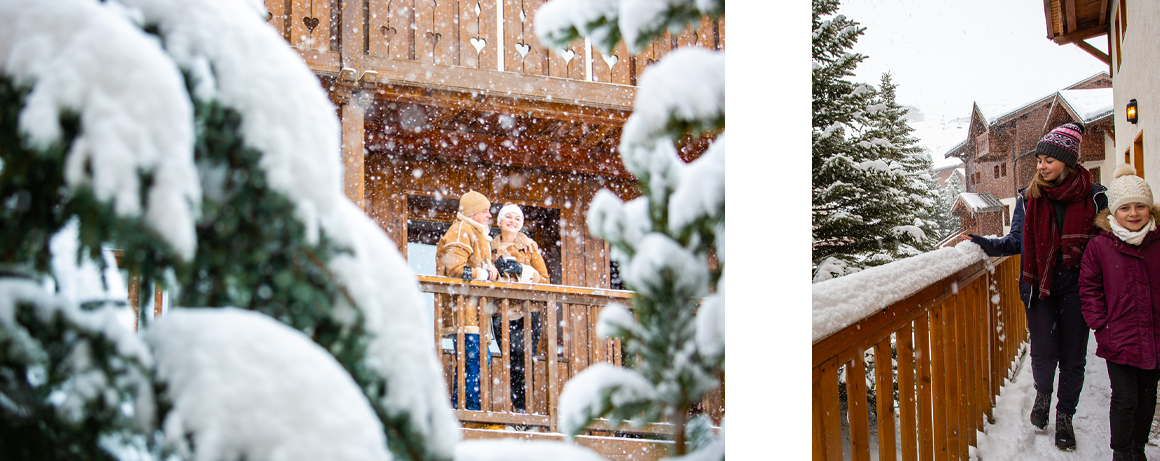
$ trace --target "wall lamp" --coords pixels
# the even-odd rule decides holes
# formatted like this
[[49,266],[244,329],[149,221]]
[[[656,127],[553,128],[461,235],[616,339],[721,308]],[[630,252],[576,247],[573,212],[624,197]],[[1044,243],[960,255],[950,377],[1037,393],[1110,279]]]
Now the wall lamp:
[[1138,105],[1136,99],[1132,99],[1127,103],[1126,111],[1127,121],[1133,124],[1137,124],[1138,120]]

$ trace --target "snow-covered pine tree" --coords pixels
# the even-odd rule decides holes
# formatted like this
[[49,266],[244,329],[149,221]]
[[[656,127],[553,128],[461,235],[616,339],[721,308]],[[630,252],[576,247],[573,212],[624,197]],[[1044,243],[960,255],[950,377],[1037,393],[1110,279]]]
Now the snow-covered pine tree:
[[928,154],[917,145],[918,140],[910,135],[914,131],[905,118],[906,110],[896,102],[896,87],[889,72],[882,75],[877,91],[866,111],[864,124],[854,138],[858,147],[869,150],[867,157],[874,158],[886,163],[888,167],[880,181],[889,187],[888,201],[892,206],[893,215],[877,215],[880,221],[893,224],[888,235],[883,238],[883,249],[866,259],[872,261],[882,261],[869,265],[875,265],[910,256],[933,249],[936,223],[932,220],[937,204],[937,187],[930,175],[932,162]]
[[[278,441],[173,422],[192,420],[178,405],[199,369],[152,374],[151,352],[135,335],[119,333],[100,310],[89,312],[45,292],[39,281],[50,278],[48,240],[70,222],[77,222],[77,256],[104,264],[102,246],[121,248],[123,263],[146,279],[161,282],[174,292],[175,305],[235,306],[263,312],[303,332],[331,353],[353,378],[379,420],[391,452],[399,459],[451,459],[458,434],[441,379],[434,353],[420,323],[422,302],[412,274],[383,232],[341,194],[336,116],[317,80],[266,21],[261,2],[153,0],[35,2],[16,0],[0,4],[0,17],[10,18],[12,26],[0,30],[0,211],[4,241],[0,248],[0,427],[0,446],[36,458],[71,458],[78,452],[104,460],[109,440],[155,442],[152,423],[164,425],[166,446],[192,440],[197,450],[250,446],[246,459],[263,459],[259,445]],[[219,453],[193,452],[197,458],[233,458]],[[130,401],[136,422],[122,411]]]
[[[669,54],[642,74],[632,115],[625,125],[619,150],[625,166],[637,179],[642,196],[626,203],[606,189],[597,193],[589,207],[587,217],[589,230],[609,243],[627,286],[636,292],[631,309],[611,304],[602,311],[598,325],[599,336],[620,338],[626,355],[640,358],[627,369],[619,369],[602,362],[589,367],[566,383],[559,406],[562,429],[569,437],[579,433],[596,417],[643,424],[664,419],[674,425],[674,455],[697,451],[707,459],[724,459],[723,443],[715,439],[704,415],[689,421],[689,409],[724,378],[724,174],[725,156],[724,53],[700,48],[679,48]],[[535,19],[540,41],[557,50],[578,37],[587,37],[606,54],[622,35],[631,53],[668,31],[673,34],[703,16],[718,17],[725,11],[723,0],[690,0],[666,2],[557,0],[543,4]],[[674,139],[718,131],[722,132],[699,159],[685,165],[676,154]],[[717,265],[709,264],[715,254]]]
[[864,56],[850,51],[865,29],[842,15],[835,15],[839,2],[835,0],[814,0],[813,5],[813,43],[812,220],[814,281],[820,281],[930,249],[933,224],[930,218],[935,202],[929,186],[929,158],[921,153],[904,119],[905,112],[894,100],[894,86],[888,75],[883,77],[881,89],[847,80]]
[[939,189],[939,199],[937,207],[937,221],[939,224],[939,239],[940,241],[953,233],[961,229],[961,220],[951,213],[955,202],[966,189],[960,176],[956,174],[952,174],[948,179],[945,186]]

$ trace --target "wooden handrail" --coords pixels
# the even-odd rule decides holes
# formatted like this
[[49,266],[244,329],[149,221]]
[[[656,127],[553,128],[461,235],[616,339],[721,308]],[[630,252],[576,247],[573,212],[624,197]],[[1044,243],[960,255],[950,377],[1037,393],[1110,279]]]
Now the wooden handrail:
[[[878,459],[929,460],[965,460],[985,420],[991,418],[994,401],[1027,335],[1026,322],[1018,292],[1019,257],[1015,256],[979,262],[937,282],[859,322],[813,344],[813,459],[818,460],[868,460],[873,445],[877,445]],[[866,351],[874,351],[874,409],[868,408]],[[839,370],[845,370],[846,418],[842,416]],[[877,421],[877,439],[870,438],[870,415]],[[897,356],[897,371],[891,369],[891,355]],[[895,446],[896,413],[900,444]],[[843,443],[843,432],[848,432],[848,445]]]
[[[466,410],[466,397],[458,399],[456,410],[461,421],[485,424],[507,424],[542,427],[552,432],[558,432],[557,404],[563,383],[593,362],[606,361],[618,366],[622,364],[619,341],[597,339],[595,332],[597,318],[601,309],[610,303],[617,302],[629,307],[633,293],[628,291],[553,285],[474,281],[468,282],[453,278],[419,275],[420,290],[437,296],[434,303],[435,323],[434,340],[444,363],[445,374],[460,396],[465,396],[464,325],[469,324],[466,314],[477,312],[480,338],[480,390],[481,406],[479,411]],[[511,339],[507,328],[501,328],[501,336],[496,340],[501,352],[489,365],[488,344],[491,338],[491,316],[485,307],[489,302],[495,305],[502,326],[509,323],[509,307],[522,311],[523,324],[525,379],[525,413],[514,412],[510,402],[509,345]],[[531,315],[534,311],[542,313],[543,331],[541,341],[547,343],[542,356],[532,350]],[[455,326],[443,325],[442,306],[447,295],[456,306]],[[450,353],[443,351],[440,341],[449,334],[457,338],[455,350]],[[655,429],[642,429],[645,434]],[[455,373],[450,372],[453,363]]]

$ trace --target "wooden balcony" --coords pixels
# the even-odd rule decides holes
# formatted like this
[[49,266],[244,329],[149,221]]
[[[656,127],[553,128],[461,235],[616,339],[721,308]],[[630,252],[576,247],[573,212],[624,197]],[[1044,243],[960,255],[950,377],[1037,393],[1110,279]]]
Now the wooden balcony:
[[[1011,366],[1027,337],[1026,320],[1018,292],[1019,256],[1010,256],[977,263],[813,344],[813,460],[869,460],[874,450],[879,459],[925,460],[966,460],[985,421],[992,417],[992,409],[1004,379],[1013,373]],[[866,352],[873,349],[876,364],[889,364],[893,348],[896,352],[897,373],[888,366],[875,366],[873,400],[867,386]],[[844,370],[845,385],[839,381],[839,369]],[[843,388],[847,403],[840,401]],[[897,389],[897,402],[891,390]],[[1000,302],[991,302],[996,294]],[[871,431],[872,420],[876,433]]]
[[[630,307],[631,291],[550,285],[489,282],[466,282],[451,278],[419,275],[420,290],[435,295],[433,341],[437,346],[448,385],[457,387],[457,396],[465,395],[464,371],[465,357],[463,329],[448,325],[438,310],[446,303],[456,306],[453,312],[455,325],[480,325],[480,411],[466,410],[466,399],[458,398],[456,415],[464,425],[466,438],[562,439],[558,429],[558,399],[566,381],[594,363],[606,362],[623,367],[622,351],[618,340],[599,339],[595,332],[600,309],[614,301]],[[616,426],[598,420],[577,441],[611,459],[656,460],[667,455],[672,426],[664,422],[640,427]],[[484,308],[489,302],[497,306],[502,326],[508,323],[508,308],[523,309],[525,348],[525,387],[526,412],[513,411],[510,400],[509,335],[505,328],[496,340],[498,351],[489,349],[491,317]],[[704,400],[699,411],[706,413],[719,425],[724,412],[724,393],[719,389]],[[539,312],[543,326],[538,351],[531,347],[530,317],[532,312]],[[450,334],[457,338],[453,347],[444,340]],[[500,428],[517,427],[518,431],[494,430]]]

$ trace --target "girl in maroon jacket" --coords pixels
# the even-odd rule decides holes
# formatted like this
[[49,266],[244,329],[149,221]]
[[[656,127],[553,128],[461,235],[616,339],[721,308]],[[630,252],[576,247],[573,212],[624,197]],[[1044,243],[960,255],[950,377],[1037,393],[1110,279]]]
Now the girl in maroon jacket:
[[1156,223],[1160,208],[1154,205],[1150,187],[1143,179],[1135,176],[1132,167],[1124,164],[1117,169],[1110,189],[1111,199],[1109,209],[1097,215],[1096,224],[1102,231],[1090,241],[1081,262],[1080,293],[1084,320],[1095,332],[1097,343],[1096,355],[1106,360],[1112,391],[1110,409],[1111,446],[1114,460],[1145,460],[1144,448],[1148,438],[1157,401],[1157,388],[1160,381],[1160,235]]

